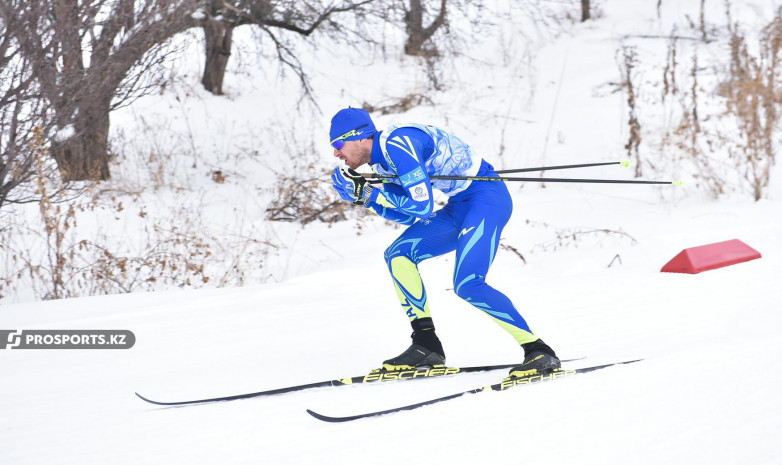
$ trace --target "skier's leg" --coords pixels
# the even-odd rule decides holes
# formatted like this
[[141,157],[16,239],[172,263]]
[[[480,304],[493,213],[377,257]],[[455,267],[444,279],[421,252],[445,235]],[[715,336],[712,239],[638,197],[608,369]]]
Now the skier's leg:
[[384,362],[385,369],[399,369],[427,364],[441,364],[445,362],[444,351],[435,331],[428,305],[426,291],[417,266],[423,260],[444,254],[454,250],[458,233],[453,225],[452,206],[448,205],[427,219],[419,221],[407,228],[403,233],[385,252],[385,258],[390,271],[399,300],[409,319],[413,330],[413,345],[401,355]]
[[499,248],[500,236],[512,213],[512,201],[504,182],[487,182],[476,186],[471,186],[472,194],[455,205],[455,220],[460,230],[457,242],[456,257],[453,280],[455,293],[490,316],[493,320],[514,337],[519,344],[531,343],[538,339],[512,302],[506,295],[487,284],[485,278]]
[[511,376],[524,376],[551,371],[560,367],[560,362],[553,350],[535,334],[507,296],[487,284],[485,279],[499,246],[500,235],[512,212],[512,202],[504,184],[491,182],[482,186],[479,193],[474,192],[468,199],[455,205],[455,219],[460,228],[456,252],[456,263],[454,273],[454,291],[461,297],[490,316],[493,320],[515,338],[525,352],[525,358],[523,363],[511,371]]
[[456,251],[456,261],[453,279],[455,293],[488,315],[498,324],[515,338],[520,345],[536,341],[538,338],[507,296],[486,283],[486,276],[498,248],[501,231],[508,219],[496,209],[486,209],[475,205],[466,216],[463,223]]
[[419,273],[417,265],[423,260],[444,254],[454,250],[458,233],[454,225],[450,206],[446,206],[427,219],[418,221],[406,229],[385,251],[385,259],[391,273],[398,297],[411,322],[423,318],[431,318],[428,306],[425,288]]

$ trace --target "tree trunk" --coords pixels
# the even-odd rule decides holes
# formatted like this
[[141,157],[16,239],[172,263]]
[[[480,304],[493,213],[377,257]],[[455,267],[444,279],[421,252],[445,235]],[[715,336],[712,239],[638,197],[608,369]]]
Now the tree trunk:
[[56,161],[64,181],[97,181],[110,179],[108,144],[109,122],[109,103],[96,108],[85,109],[80,108],[74,120],[74,134],[62,140],[57,140],[52,143],[52,156]]
[[405,15],[406,30],[408,34],[408,39],[404,48],[405,54],[413,56],[437,56],[437,49],[433,45],[428,49],[423,45],[429,40],[439,27],[443,25],[445,21],[446,9],[447,0],[441,0],[440,12],[432,24],[427,27],[423,27],[423,20],[424,10],[422,0],[410,0],[410,6]]
[[582,14],[581,20],[582,22],[586,21],[590,19],[590,0],[581,0],[581,4]]
[[230,56],[232,39],[233,26],[220,21],[208,21],[204,28],[206,53],[205,66],[202,81],[204,88],[215,95],[223,95],[222,86],[228,60]]
[[404,48],[406,55],[417,56],[422,55],[422,47],[425,40],[423,36],[423,8],[421,0],[410,0],[410,9],[406,12],[405,19],[408,38]]

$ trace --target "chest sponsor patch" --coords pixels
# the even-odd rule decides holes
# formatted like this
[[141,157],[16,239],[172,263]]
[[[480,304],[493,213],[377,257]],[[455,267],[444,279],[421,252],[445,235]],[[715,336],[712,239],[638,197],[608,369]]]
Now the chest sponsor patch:
[[399,180],[404,187],[408,187],[412,185],[425,179],[425,175],[423,169],[419,167],[403,175],[399,176]]
[[420,202],[429,200],[429,195],[428,190],[426,185],[422,182],[410,188],[409,189],[413,200]]

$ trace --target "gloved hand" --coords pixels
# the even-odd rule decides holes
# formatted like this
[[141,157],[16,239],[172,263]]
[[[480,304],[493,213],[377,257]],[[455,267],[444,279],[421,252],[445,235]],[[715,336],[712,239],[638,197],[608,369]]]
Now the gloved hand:
[[365,205],[376,198],[378,193],[374,191],[373,187],[369,185],[366,179],[358,173],[352,169],[342,170],[336,167],[331,177],[333,182],[333,186],[344,200],[347,200],[359,205]]

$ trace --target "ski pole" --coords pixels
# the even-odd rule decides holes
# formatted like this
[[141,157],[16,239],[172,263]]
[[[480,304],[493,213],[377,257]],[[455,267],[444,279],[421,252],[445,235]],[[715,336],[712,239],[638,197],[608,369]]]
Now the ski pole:
[[630,163],[628,159],[623,161],[605,162],[595,163],[549,166],[502,170],[495,171],[498,174],[505,174],[536,171],[545,171],[567,169],[590,167],[614,165],[620,164],[625,167],[629,167]]
[[[613,165],[620,164],[625,167],[629,166],[631,162],[628,160],[623,161],[605,162],[596,163],[548,166],[525,168],[502,170],[494,171],[498,174],[507,174],[523,172],[539,171],[556,170],[589,167]],[[392,179],[397,178],[397,175],[387,175],[372,173],[362,173],[362,176],[369,179]]]
[[[597,183],[630,184],[675,185],[681,186],[684,184],[680,181],[656,181],[634,180],[599,179],[553,178],[544,178],[489,176],[442,176],[435,175],[428,177],[432,180],[458,180],[481,181],[523,182],[550,182],[573,183]],[[397,175],[387,175],[371,173],[362,173],[363,177],[370,179],[369,183],[380,183],[387,179],[396,179]]]
[[430,179],[441,180],[459,180],[482,181],[496,181],[543,182],[581,183],[602,183],[625,184],[642,184],[665,185],[683,185],[682,181],[656,181],[634,180],[598,179],[552,178],[507,177],[451,176],[430,176]]

